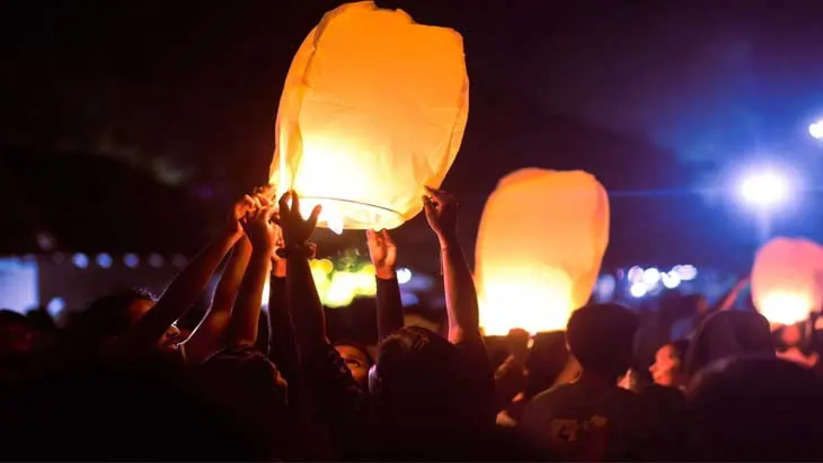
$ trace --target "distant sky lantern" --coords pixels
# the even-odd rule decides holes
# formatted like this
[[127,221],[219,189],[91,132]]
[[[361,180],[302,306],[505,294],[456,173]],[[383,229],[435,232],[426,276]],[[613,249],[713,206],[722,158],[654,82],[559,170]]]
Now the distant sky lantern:
[[291,64],[280,100],[276,125],[276,147],[269,177],[281,193],[292,187],[301,195],[301,206],[307,211],[317,203],[324,205],[319,224],[335,230],[397,227],[421,211],[423,186],[439,187],[459,149],[468,115],[468,82],[461,35],[452,29],[417,24],[403,10],[378,9],[372,1],[345,4],[327,13],[301,44]]
[[558,171],[530,168],[516,171],[503,178],[486,202],[477,237],[475,275],[479,290],[481,324],[487,334],[506,334],[510,328],[522,328],[532,332],[564,329],[570,313],[587,302],[592,292],[608,242],[609,226],[609,205],[605,188],[591,175],[581,171]]
[[773,239],[763,246],[757,253],[752,271],[752,296],[754,304],[758,311],[774,324],[792,324],[808,318],[810,312],[819,310],[823,301],[823,247],[811,240],[779,237]]

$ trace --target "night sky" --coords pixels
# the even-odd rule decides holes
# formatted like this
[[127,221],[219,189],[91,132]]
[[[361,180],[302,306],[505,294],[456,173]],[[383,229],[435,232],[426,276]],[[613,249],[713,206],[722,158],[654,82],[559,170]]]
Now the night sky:
[[[378,1],[381,6],[400,6],[420,22],[454,27],[464,35],[471,87],[469,121],[462,149],[444,185],[462,197],[464,206],[462,234],[470,249],[483,202],[500,177],[521,166],[592,171],[612,193],[612,238],[605,266],[690,263],[738,269],[747,267],[757,243],[753,215],[740,207],[729,190],[740,172],[765,163],[798,173],[801,192],[773,218],[773,232],[823,240],[819,203],[823,145],[809,137],[808,125],[823,115],[823,2],[621,2],[433,1]],[[4,210],[11,211],[2,252],[36,251],[32,232],[46,230],[55,235],[60,249],[73,250],[161,249],[191,251],[215,225],[229,200],[265,179],[273,148],[273,127],[278,98],[293,52],[322,15],[341,1],[278,1],[251,2],[6,2],[0,22],[3,47],[0,116],[0,191]],[[396,232],[407,257],[434,246],[420,216]],[[357,232],[334,238],[323,232],[318,239],[331,251],[363,241]],[[418,258],[420,266],[435,266],[436,258]]]

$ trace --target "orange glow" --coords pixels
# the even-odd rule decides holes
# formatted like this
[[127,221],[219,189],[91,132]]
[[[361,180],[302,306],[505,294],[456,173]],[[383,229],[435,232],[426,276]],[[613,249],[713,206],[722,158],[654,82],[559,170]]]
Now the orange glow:
[[823,298],[823,247],[809,240],[778,237],[770,241],[758,251],[752,271],[752,296],[755,308],[773,324],[792,324],[807,318],[810,312],[820,309]]
[[324,205],[319,224],[339,232],[343,229],[395,228],[421,211],[423,186],[439,187],[459,149],[468,114],[468,84],[461,35],[452,29],[417,24],[402,10],[379,9],[370,1],[345,4],[327,13],[305,39],[293,59],[281,96],[276,125],[276,147],[269,180],[278,186],[278,195],[291,188],[298,192],[307,211],[316,204]]
[[504,177],[486,202],[478,233],[475,272],[479,291],[481,324],[488,335],[502,335],[512,328],[522,328],[532,332],[564,329],[571,312],[586,303],[592,291],[608,241],[609,207],[606,191],[594,177],[582,171],[563,172],[534,168],[518,170]]

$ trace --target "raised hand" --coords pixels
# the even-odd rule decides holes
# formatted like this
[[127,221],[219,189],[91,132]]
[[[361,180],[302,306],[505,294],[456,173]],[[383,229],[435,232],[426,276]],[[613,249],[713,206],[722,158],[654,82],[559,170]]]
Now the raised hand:
[[268,184],[255,187],[252,193],[254,198],[258,201],[260,206],[268,206],[274,204],[274,194],[275,192],[274,185]]
[[228,232],[238,239],[243,232],[243,227],[242,223],[246,220],[248,214],[258,207],[258,203],[253,196],[246,194],[234,203],[232,210],[229,216],[227,227]]
[[[293,190],[284,194],[279,201],[279,217],[278,222],[282,230],[284,243],[287,248],[295,246],[306,247],[306,242],[315,228],[321,208],[320,204],[314,207],[308,219],[304,220],[300,213],[299,197]],[[289,205],[289,199],[291,199],[291,205]]]
[[270,206],[265,206],[256,209],[248,215],[247,219],[243,225],[244,229],[250,240],[254,249],[263,249],[268,250],[269,254],[273,251],[277,237],[277,228],[275,224],[271,222],[275,209]]
[[445,191],[426,187],[429,194],[423,196],[425,216],[430,227],[435,233],[441,241],[453,238],[456,233],[456,227],[458,203],[452,194]]
[[366,230],[367,243],[371,260],[375,268],[376,276],[381,279],[391,279],[395,278],[395,274],[397,257],[397,248],[387,230],[384,229],[378,232],[374,230]]

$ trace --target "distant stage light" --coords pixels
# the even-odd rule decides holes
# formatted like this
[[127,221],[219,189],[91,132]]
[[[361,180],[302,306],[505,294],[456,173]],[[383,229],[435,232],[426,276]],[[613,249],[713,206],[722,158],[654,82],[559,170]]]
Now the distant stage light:
[[64,299],[60,297],[55,297],[50,300],[46,308],[48,312],[52,317],[56,317],[60,315],[63,310],[65,309],[66,303]]
[[679,274],[674,271],[669,272],[661,274],[662,284],[668,289],[673,289],[678,287],[681,282],[681,278]]
[[630,283],[642,282],[644,275],[644,271],[642,267],[635,265],[629,269],[627,276]]
[[89,260],[87,255],[83,253],[77,253],[72,256],[72,261],[74,265],[78,268],[83,269],[88,268]]
[[101,253],[96,256],[96,262],[99,267],[104,268],[110,268],[113,262],[112,256],[107,253]]
[[816,139],[823,139],[823,118],[821,120],[811,124],[809,127],[809,132],[812,137]]
[[165,261],[164,257],[160,254],[156,253],[151,253],[148,259],[148,262],[151,267],[158,268],[162,267],[164,265]]
[[132,253],[128,253],[123,256],[123,260],[125,265],[130,268],[136,268],[139,264],[139,258],[136,254]]
[[769,171],[765,171],[750,175],[741,182],[739,191],[741,196],[744,201],[752,205],[763,208],[770,208],[785,201],[788,197],[789,193],[789,187],[788,180],[783,176],[775,172]]
[[635,283],[631,285],[630,289],[630,293],[633,297],[637,298],[641,298],[646,295],[647,291],[646,285],[642,283]]
[[698,270],[695,266],[688,264],[684,265],[677,265],[672,268],[672,273],[676,273],[681,281],[690,281],[696,278],[698,274]]
[[659,282],[660,278],[660,272],[656,267],[651,267],[644,270],[643,275],[643,280],[648,287],[653,287]]
[[400,267],[402,268],[397,269],[397,279],[399,284],[405,284],[410,281],[412,277],[412,273],[410,269],[404,267]]

